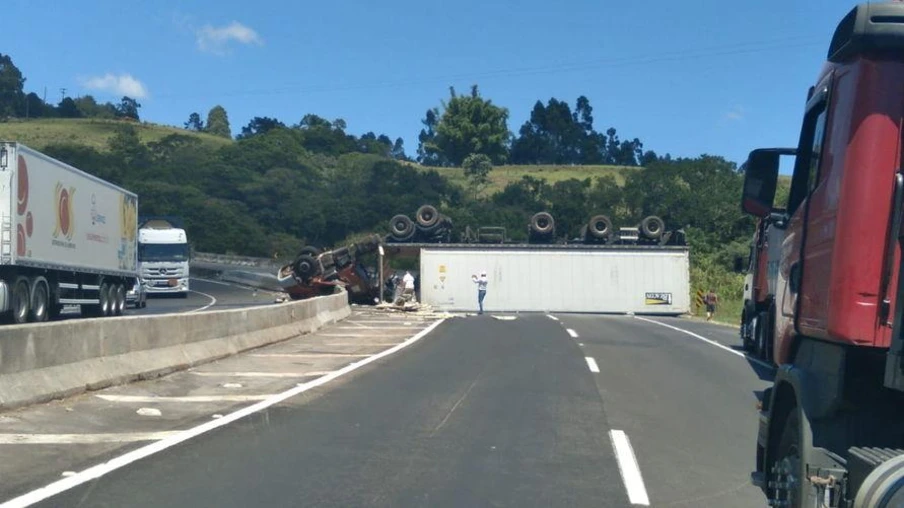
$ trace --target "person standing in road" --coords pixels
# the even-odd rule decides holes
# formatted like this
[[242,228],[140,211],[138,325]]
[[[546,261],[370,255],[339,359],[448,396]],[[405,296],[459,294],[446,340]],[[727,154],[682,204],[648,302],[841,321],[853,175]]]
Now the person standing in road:
[[486,294],[488,281],[486,271],[481,271],[479,278],[477,275],[472,275],[472,281],[478,285],[478,298],[479,310],[478,314],[483,315],[483,302]]
[[704,303],[706,307],[707,317],[707,321],[711,321],[713,317],[718,300],[717,296],[711,288],[704,297]]

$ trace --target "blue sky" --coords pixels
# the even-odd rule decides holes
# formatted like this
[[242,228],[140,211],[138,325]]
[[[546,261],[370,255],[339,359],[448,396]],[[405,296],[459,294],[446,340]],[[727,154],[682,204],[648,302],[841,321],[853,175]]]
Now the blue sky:
[[205,115],[216,103],[226,107],[234,135],[254,116],[272,116],[290,125],[309,112],[331,119],[345,118],[351,133],[375,132],[403,138],[408,155],[414,154],[424,112],[448,96],[449,85],[462,92],[477,83],[483,96],[510,110],[509,128],[516,133],[536,101],[555,97],[573,104],[580,94],[590,98],[597,130],[616,127],[621,138],[640,138],[648,149],[677,156],[720,155],[740,163],[752,147],[794,145],[807,87],[815,80],[837,21],[855,4],[841,1],[759,0],[751,3],[708,0],[619,2],[515,0],[437,2],[402,0],[391,2],[238,1],[230,0],[183,2],[164,0],[125,3],[111,0],[60,3],[52,9],[38,7],[30,0],[4,0],[3,48],[27,77],[26,88],[57,103],[62,87],[72,96],[92,94],[100,100],[117,101],[125,93],[140,97],[142,120],[181,126],[193,110]]

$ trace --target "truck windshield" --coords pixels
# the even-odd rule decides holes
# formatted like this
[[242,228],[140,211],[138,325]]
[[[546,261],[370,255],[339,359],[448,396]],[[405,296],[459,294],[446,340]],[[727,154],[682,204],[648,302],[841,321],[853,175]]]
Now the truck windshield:
[[187,244],[139,244],[138,251],[138,257],[139,261],[184,261],[189,259],[189,248]]

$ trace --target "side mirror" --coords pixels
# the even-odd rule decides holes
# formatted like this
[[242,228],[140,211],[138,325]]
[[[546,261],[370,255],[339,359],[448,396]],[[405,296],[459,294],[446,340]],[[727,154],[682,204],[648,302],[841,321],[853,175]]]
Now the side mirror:
[[742,197],[742,210],[746,213],[758,217],[768,216],[772,211],[777,185],[780,156],[785,155],[796,155],[796,149],[784,148],[767,148],[752,150],[742,168],[744,172],[744,181]]

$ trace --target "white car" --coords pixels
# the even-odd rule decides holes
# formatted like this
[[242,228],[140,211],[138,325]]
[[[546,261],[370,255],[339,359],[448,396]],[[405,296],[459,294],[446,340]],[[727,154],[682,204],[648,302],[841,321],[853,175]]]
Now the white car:
[[127,305],[134,305],[135,308],[145,308],[147,304],[147,291],[145,281],[137,279],[133,287],[129,289],[126,295],[126,301]]

